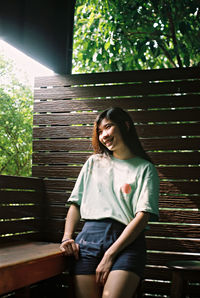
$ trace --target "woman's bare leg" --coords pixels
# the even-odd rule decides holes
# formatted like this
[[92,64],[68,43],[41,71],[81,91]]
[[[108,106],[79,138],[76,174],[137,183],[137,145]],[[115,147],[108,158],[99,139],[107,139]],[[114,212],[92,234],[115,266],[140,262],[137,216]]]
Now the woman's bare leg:
[[100,286],[96,283],[96,279],[95,275],[76,275],[74,279],[75,281],[75,288],[76,298],[100,298],[102,294],[102,291]]
[[102,298],[124,298],[124,297],[128,298],[132,298],[136,290],[140,280],[139,276],[132,272],[121,270],[110,271],[108,278],[104,287]]

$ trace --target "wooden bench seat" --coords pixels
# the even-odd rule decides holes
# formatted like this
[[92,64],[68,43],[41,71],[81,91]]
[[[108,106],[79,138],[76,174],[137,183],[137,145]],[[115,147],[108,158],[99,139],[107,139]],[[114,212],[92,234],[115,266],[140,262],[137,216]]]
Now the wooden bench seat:
[[44,187],[43,179],[4,176],[0,176],[0,252],[0,295],[15,291],[17,297],[30,297],[30,291],[29,286],[41,281],[54,277],[61,274],[66,270],[66,259],[59,249],[59,244],[45,241],[44,227],[46,220],[45,192]]
[[55,243],[39,242],[29,242],[31,241],[24,242],[22,241],[15,244],[11,243],[1,245],[0,250],[0,295],[6,293],[22,288],[29,286],[39,281],[61,274],[66,268],[66,260],[63,256],[59,249],[59,245]]

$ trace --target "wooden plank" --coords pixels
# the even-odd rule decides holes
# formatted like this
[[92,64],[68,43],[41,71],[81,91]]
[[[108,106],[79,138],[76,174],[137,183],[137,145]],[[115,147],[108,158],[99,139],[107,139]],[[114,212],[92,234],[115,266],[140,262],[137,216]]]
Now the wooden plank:
[[196,166],[193,167],[181,166],[172,167],[170,166],[162,167],[157,167],[158,173],[160,178],[163,179],[179,179],[177,180],[184,179],[199,179],[200,173],[200,168]]
[[42,198],[42,197],[38,195],[38,192],[17,191],[0,191],[0,195],[1,199],[0,204],[4,204],[19,203],[32,203],[37,204],[41,202]]
[[59,152],[53,152],[49,153],[39,152],[41,153],[37,153],[33,154],[33,163],[36,164],[46,164],[44,165],[52,164],[81,164],[85,163],[85,162],[91,154],[87,153],[83,153],[81,152],[77,153]]
[[140,109],[147,110],[145,109],[162,108],[168,108],[193,107],[199,107],[199,103],[200,95],[190,94],[192,95],[186,95],[166,96],[168,95],[154,97],[154,96],[145,97],[145,96],[140,97],[124,98],[116,98],[112,99],[108,98],[104,99],[95,99],[77,100],[73,99],[67,100],[42,101],[36,101],[34,104],[34,112],[40,113],[55,112],[55,113],[60,112],[65,113],[63,112],[82,111],[89,111],[93,110],[102,111],[108,108],[120,106],[127,110]]
[[[176,195],[169,196],[165,195],[167,196],[160,196],[159,201],[159,207],[162,208],[176,208],[195,209],[199,208],[200,210],[200,196],[188,196],[190,195],[184,196],[174,196]],[[66,203],[70,195],[70,193],[63,192],[49,191],[46,194],[46,200],[48,204],[61,204]]]
[[[170,110],[172,111],[167,110],[147,111],[139,111],[129,112],[130,116],[131,116],[135,123],[142,123],[153,122],[151,123],[160,122],[168,122],[175,121],[173,122],[182,121],[199,121],[200,117],[200,110],[196,110],[192,109],[178,110]],[[61,125],[89,124],[93,124],[97,116],[97,113],[63,113],[55,114],[51,113],[53,114],[34,115],[33,122],[34,125],[58,125],[63,126]]]
[[35,178],[24,177],[10,176],[6,176],[0,175],[0,188],[3,189],[9,188],[10,189],[32,189],[36,191],[43,191],[43,182],[41,179]]
[[153,280],[157,280],[170,281],[171,279],[171,270],[168,268],[162,268],[156,267],[156,266],[152,268],[153,267],[146,266],[144,274],[144,278],[147,280],[148,279]]
[[197,181],[160,181],[160,193],[163,194],[176,194],[176,193],[180,195],[183,194],[199,194],[199,182]]
[[140,109],[146,110],[156,108],[160,109],[161,108],[175,108],[188,107],[199,108],[199,101],[200,95],[196,94],[192,94],[188,95],[174,95],[166,96],[168,95],[158,96],[148,96],[124,98],[89,99],[81,100],[72,99],[68,100],[42,101],[36,101],[34,104],[34,111],[38,113],[40,112],[44,113],[51,112],[61,112],[84,111],[94,111],[92,110],[102,111],[108,108],[120,106],[127,110]]
[[64,258],[62,253],[59,249],[59,244],[36,242],[38,243],[25,243],[16,245],[6,246],[0,248],[1,259],[0,278],[1,281],[0,286],[0,294],[2,294],[21,288],[62,273],[66,267],[66,258]]
[[74,167],[70,166],[46,166],[48,167],[44,166],[39,165],[41,166],[33,166],[32,168],[32,172],[34,176],[41,177],[52,177],[57,178],[55,177],[68,178],[77,178],[78,175],[80,171],[81,167],[75,166]]
[[[51,165],[47,166],[40,165],[38,166],[33,166],[32,171],[33,169],[33,175],[39,177],[59,177],[72,178],[76,178],[79,173],[81,169],[81,167],[77,166],[55,165]],[[188,167],[184,166],[180,167],[172,167],[169,166],[165,167],[158,167],[158,173],[161,179],[179,179],[177,180],[184,179],[198,179],[199,177],[199,167]]]
[[[36,151],[88,151],[92,151],[92,145],[90,139],[55,139],[49,140],[42,139],[38,140],[33,140],[33,150]],[[142,139],[140,140],[142,144],[146,151],[159,150],[199,150],[200,138],[173,138],[167,139],[156,138],[152,139]]]
[[159,220],[160,222],[169,223],[186,223],[199,224],[200,220],[200,211],[194,210],[185,211],[183,210],[174,210],[168,209],[170,210],[160,210],[160,216]]
[[146,233],[147,236],[150,236],[163,237],[164,234],[165,236],[165,237],[184,238],[195,238],[200,239],[200,232],[199,225],[187,224],[182,225],[176,224],[175,223],[171,224],[167,223],[168,224],[160,223],[152,223],[149,225],[150,229]]
[[[68,153],[70,152],[63,152],[57,151],[59,152],[44,152],[34,153],[33,156],[33,163],[36,164],[80,164],[84,163],[91,154],[90,153],[80,152]],[[182,152],[166,153],[161,152],[157,153],[148,153],[151,158],[154,164],[171,165],[189,165],[187,164],[194,165],[198,165],[198,164],[200,160],[200,152]]]
[[19,233],[6,235],[6,237],[0,237],[0,246],[2,246],[2,244],[6,244],[10,242],[12,243],[24,241],[39,241],[43,240],[42,238],[42,234],[38,231],[32,230],[34,231],[24,231],[23,233]]
[[149,155],[150,156],[153,163],[159,165],[157,164],[170,165],[198,165],[200,160],[200,152],[172,152],[174,153],[166,152],[161,152],[157,153],[153,152],[150,152]]
[[77,74],[61,76],[61,75],[48,76],[36,77],[35,80],[35,84],[34,84],[36,88],[40,87],[57,86],[65,86],[83,84],[90,84],[113,83],[129,82],[152,81],[183,79],[199,78],[199,67],[188,68],[190,67],[186,68],[178,69],[174,68],[150,70],[143,70],[116,72],[107,72],[87,74]]
[[161,195],[159,200],[159,204],[160,208],[187,208],[185,209],[192,208],[200,208],[200,197],[199,195],[193,196],[188,196],[190,195],[185,196],[181,195],[177,196],[173,195],[171,196],[167,195],[163,196]]
[[147,264],[152,266],[166,266],[167,264],[168,263],[172,261],[179,260],[200,260],[200,255],[196,253],[192,253],[186,254],[188,253],[174,252],[163,251],[157,252],[159,251],[154,251],[150,250],[147,254]]
[[28,219],[30,220],[26,220],[4,221],[0,221],[0,234],[9,234],[22,232],[27,231],[39,231],[39,230],[41,226],[41,222],[37,219]]
[[42,139],[40,140],[34,140],[33,143],[33,150],[36,151],[80,151],[91,151],[92,149],[92,147],[91,140],[87,139],[83,139],[71,140],[62,139],[46,140]]
[[[195,181],[160,181],[160,193],[163,194],[168,195],[173,194],[180,194],[178,195],[185,194],[195,194],[195,195],[199,193],[199,182]],[[51,178],[53,179],[46,179],[44,180],[45,186],[47,191],[53,191],[51,190],[58,191],[71,191],[73,188],[75,183],[75,179],[73,180],[68,180],[64,178],[55,179]]]
[[150,83],[141,83],[118,85],[98,86],[92,87],[94,86],[86,87],[69,87],[43,88],[34,90],[34,96],[35,100],[48,99],[60,99],[83,98],[96,98],[108,96],[127,96],[144,95],[167,94],[171,94],[192,93],[196,93],[200,91],[200,86],[199,81],[188,81],[178,81],[171,83],[172,82]]
[[[150,230],[146,231],[146,235],[149,236],[163,237],[164,234],[166,236],[164,237],[183,238],[194,238],[199,239],[200,237],[200,232],[199,225],[188,224],[182,225],[177,224],[173,223],[173,224],[158,223],[154,224],[151,223],[149,224]],[[64,218],[48,218],[46,225],[46,229],[50,231],[58,231],[56,232],[62,233],[64,228],[64,224],[65,222]],[[66,211],[67,213],[67,208]]]
[[0,218],[3,219],[16,219],[30,217],[39,217],[41,214],[41,210],[40,206],[34,205],[28,206],[20,205],[18,206],[1,206],[0,211]]
[[[196,208],[200,208],[200,196],[188,196],[190,195],[184,196],[180,196],[170,195],[172,196],[167,195],[163,196],[161,195],[159,199],[159,207],[162,208],[184,208],[189,209]],[[70,195],[70,193],[66,193],[65,191],[61,192],[51,191],[47,191],[46,196],[46,200],[48,204],[65,204]]]
[[[160,210],[160,217],[159,221],[165,223],[174,223],[174,222],[178,224],[183,223],[188,223],[199,224],[200,220],[200,212],[198,211],[189,211],[177,210],[172,210],[168,209],[170,210]],[[62,219],[66,216],[67,208],[65,205],[50,205],[48,209],[48,215],[49,217],[62,218]]]
[[[141,125],[136,125],[136,129],[138,134],[141,138],[162,137],[167,137],[172,136],[170,137],[185,136],[199,136],[200,127],[200,123],[189,123],[191,124],[185,123],[187,124],[173,124]],[[36,138],[55,138],[53,139],[60,138],[91,138],[92,134],[93,127],[87,126],[69,126],[65,127],[54,126],[50,127],[35,127],[33,131],[33,137]]]
[[156,239],[152,238],[148,238],[148,235],[146,238],[147,245],[147,249],[150,250],[156,250],[168,252],[172,251],[173,252],[192,253],[198,253],[200,250],[200,240],[198,239],[194,239],[190,240],[186,239],[186,240],[179,239],[175,239],[167,238],[169,239],[158,238]]

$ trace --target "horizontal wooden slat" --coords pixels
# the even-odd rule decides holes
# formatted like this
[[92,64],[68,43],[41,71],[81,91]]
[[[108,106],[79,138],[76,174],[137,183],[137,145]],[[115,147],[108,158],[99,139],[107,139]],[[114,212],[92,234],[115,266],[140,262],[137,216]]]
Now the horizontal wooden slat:
[[[200,211],[196,211],[172,210],[168,209],[170,210],[160,210],[160,218],[159,220],[162,224],[162,222],[167,223],[165,222],[172,223],[188,223],[199,224],[200,220]],[[66,216],[67,208],[66,206],[54,205],[50,205],[48,211],[49,212],[48,215],[50,217],[60,218],[62,219]]]
[[[160,196],[159,203],[160,208],[198,208],[200,209],[200,196],[188,196],[190,195],[184,196],[180,196],[182,195],[176,196],[169,196],[165,195],[167,196]],[[191,186],[192,188],[192,185]]]
[[148,265],[159,266],[166,266],[169,262],[177,260],[199,260],[200,262],[200,256],[199,252],[186,254],[179,252],[175,252],[155,251],[149,250],[147,256],[147,263]]
[[41,214],[41,210],[39,206],[35,205],[36,206],[5,206],[0,208],[0,219],[16,219],[28,217],[39,217]]
[[185,239],[174,239],[170,238],[166,239],[160,238],[157,239],[153,238],[149,238],[147,235],[146,239],[147,245],[147,249],[150,250],[154,250],[168,252],[172,252],[191,253],[198,253],[200,250],[200,240],[198,239],[191,239],[193,240]]
[[179,181],[181,182],[175,181],[160,181],[160,192],[166,194],[176,194],[176,193],[180,195],[183,194],[199,194],[199,182],[195,181]]
[[10,176],[6,176],[0,175],[0,188],[3,189],[7,188],[12,189],[29,189],[37,191],[42,191],[43,189],[43,182],[41,179],[35,178],[18,177]]
[[0,237],[0,241],[1,245],[14,242],[13,243],[17,241],[18,242],[26,240],[29,241],[41,241],[42,237],[41,233],[37,231],[28,231],[28,233],[19,233],[8,235],[5,237]]
[[[176,196],[174,195],[170,196],[164,195],[166,196],[160,196],[159,200],[159,204],[160,208],[184,208],[188,209],[195,208],[199,208],[200,210],[200,195],[196,196],[188,196],[190,195],[184,196]],[[66,203],[70,195],[70,193],[63,192],[59,192],[47,191],[46,195],[46,199],[49,205],[50,204],[61,204]]]
[[199,224],[200,222],[200,211],[196,211],[194,210],[190,211],[178,210],[172,210],[168,209],[170,210],[160,210],[160,217],[159,221],[161,222],[176,223],[186,223]]
[[164,234],[165,236],[165,237],[184,238],[196,238],[200,239],[200,224],[198,225],[194,225],[191,223],[192,224],[179,225],[174,223],[172,224],[164,224],[159,222],[159,223],[150,224],[149,226],[150,228],[146,233],[146,235],[151,236],[163,237]]
[[[33,150],[36,151],[88,151],[92,151],[92,145],[90,139],[79,139],[75,140],[71,139],[70,140],[66,139],[59,139],[47,140],[42,139],[38,140],[33,140]],[[145,150],[182,150],[199,150],[200,138],[177,138],[163,139],[155,138],[153,139],[141,139],[141,142]]]
[[42,89],[35,89],[34,94],[34,99],[58,99],[81,98],[90,98],[110,96],[120,96],[151,95],[158,94],[191,93],[196,93],[200,91],[200,86],[199,81],[179,81],[177,82],[145,83],[127,84],[121,85],[103,86],[77,87],[76,88],[70,87],[61,87],[46,89],[40,88]]
[[158,173],[160,178],[163,179],[178,179],[176,180],[185,179],[199,179],[200,173],[200,168],[195,166],[195,167],[179,166],[175,167],[165,166],[163,167],[157,167]]
[[37,204],[42,203],[42,197],[40,196],[38,196],[38,192],[17,191],[16,191],[0,191],[0,195],[1,201],[0,199],[0,204],[4,204],[19,203],[32,203]]
[[32,218],[31,220],[27,220],[11,221],[0,221],[0,234],[10,234],[22,232],[33,231],[39,231],[41,227],[41,222],[37,219],[33,220]]
[[[33,155],[33,163],[40,164],[80,164],[85,162],[86,160],[91,154],[87,153],[81,153],[83,152],[75,153],[61,152],[57,151],[59,152],[43,153],[45,152],[35,153]],[[154,164],[171,165],[189,165],[187,164],[194,165],[198,165],[198,164],[200,160],[200,152],[188,152],[176,153],[178,152],[170,153],[164,153],[160,152],[162,153],[148,153],[151,158]]]
[[87,153],[76,153],[58,152],[52,153],[54,152],[50,153],[37,153],[33,154],[33,163],[40,164],[47,164],[45,165],[52,164],[80,164],[84,163],[91,154]]
[[[81,169],[81,167],[75,166],[55,165],[45,166],[40,165],[38,166],[33,166],[33,173],[35,176],[42,177],[57,177],[76,178],[79,173]],[[173,167],[167,166],[169,167],[159,167],[158,170],[159,175],[161,179],[192,179],[198,179],[199,177],[199,171],[200,171],[198,167],[188,167],[182,166],[184,167]]]
[[[146,231],[146,235],[149,236],[154,236],[161,237],[164,235],[166,236],[164,237],[181,238],[195,238],[200,239],[200,224],[198,225],[189,224],[185,225],[174,224],[167,224],[159,222],[159,223],[154,224],[150,223],[149,226],[150,229]],[[62,233],[63,231],[65,221],[64,218],[48,218],[48,220],[46,226],[49,231],[57,231]],[[59,197],[58,195],[58,199],[59,201]],[[66,211],[67,213],[67,209],[66,207]]]
[[[145,123],[150,122],[163,122],[178,121],[193,121],[199,121],[200,117],[200,110],[192,110],[192,114],[190,109],[186,109],[184,110],[175,110],[167,111],[160,110],[154,111],[143,111],[129,112],[129,113],[134,121],[135,122]],[[97,116],[97,113],[81,113],[71,114],[63,113],[61,114],[57,114],[35,115],[33,120],[34,125],[57,125],[64,126],[62,125],[83,124],[93,124]]]
[[[172,124],[160,125],[162,124],[156,125],[136,125],[136,129],[139,136],[143,138],[158,137],[167,137],[172,136],[170,137],[181,136],[199,136],[200,127],[200,123],[192,123],[190,124]],[[82,138],[80,137],[86,138],[91,137],[93,127],[85,126],[73,126],[63,127],[53,126],[51,127],[35,127],[33,131],[33,137],[36,138]]]
[[80,171],[81,167],[61,166],[33,166],[32,169],[34,176],[43,177],[52,177],[73,178],[77,178],[78,175]]
[[131,71],[124,71],[122,76],[122,72],[105,72],[93,74],[78,74],[61,76],[61,75],[48,76],[36,77],[35,80],[35,87],[55,86],[59,86],[85,84],[96,84],[104,82],[105,83],[133,82],[134,81],[136,82],[149,80],[153,81],[154,80],[165,80],[186,79],[199,78],[199,68],[197,67],[195,68],[186,68],[178,69],[174,68],[168,69],[144,70],[140,71],[141,70]]
[[192,95],[172,96],[155,96],[144,97],[120,98],[108,99],[110,98],[102,99],[98,99],[76,100],[75,99],[71,100],[41,101],[36,101],[34,104],[34,112],[39,113],[55,112],[56,113],[61,112],[82,111],[91,111],[95,110],[100,111],[107,109],[107,108],[119,106],[126,110],[141,109],[147,110],[145,109],[162,108],[174,108],[195,107],[199,108],[199,103],[200,95],[190,94]]
[[144,274],[146,280],[149,279],[157,280],[170,281],[171,279],[171,270],[168,268],[167,267],[165,268],[154,267],[154,268],[146,266]]
[[[189,194],[198,194],[199,192],[199,182],[195,181],[161,181],[160,184],[160,190],[161,194]],[[60,191],[71,191],[74,186],[75,182],[75,180],[71,180],[63,179],[59,178],[61,179],[46,179],[44,180],[45,186],[47,191],[53,191],[51,190]]]

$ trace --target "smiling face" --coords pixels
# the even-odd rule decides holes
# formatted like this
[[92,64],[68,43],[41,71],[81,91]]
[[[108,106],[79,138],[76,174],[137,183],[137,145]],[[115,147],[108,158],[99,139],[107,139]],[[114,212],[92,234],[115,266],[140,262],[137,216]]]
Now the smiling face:
[[101,122],[98,128],[99,141],[109,150],[112,151],[114,156],[118,154],[122,151],[124,151],[125,147],[126,147],[124,143],[119,129],[117,125],[113,122],[112,121],[105,118],[101,121]]

